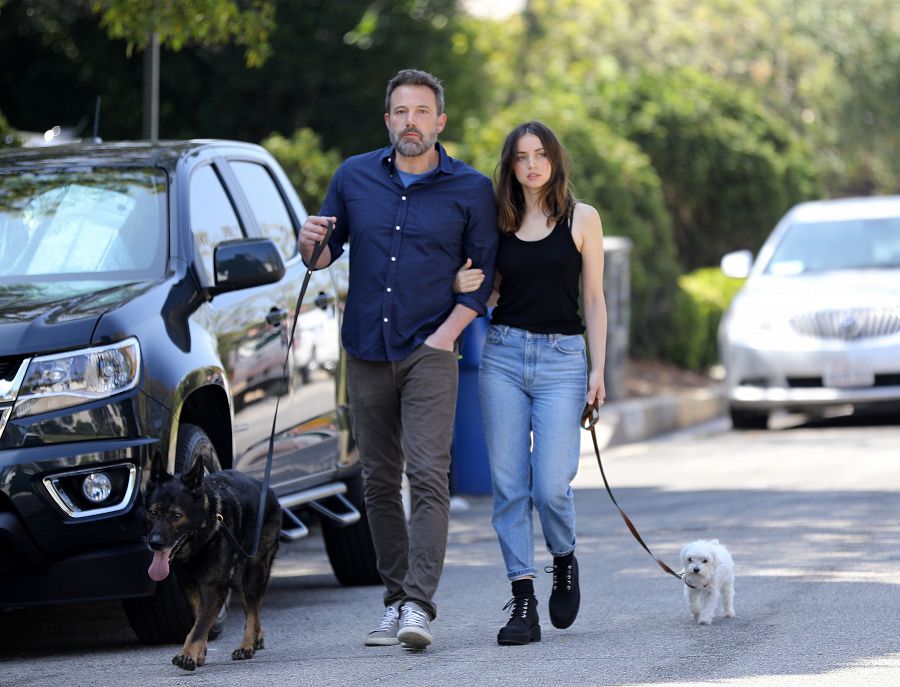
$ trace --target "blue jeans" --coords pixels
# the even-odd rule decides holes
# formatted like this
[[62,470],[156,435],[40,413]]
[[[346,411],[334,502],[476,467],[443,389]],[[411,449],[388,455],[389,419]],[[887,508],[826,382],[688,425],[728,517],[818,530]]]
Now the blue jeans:
[[503,325],[491,325],[487,333],[479,371],[479,390],[493,486],[493,524],[498,536],[509,579],[535,574],[532,508],[538,512],[547,549],[554,557],[568,554],[575,549],[575,517],[573,493],[570,484],[577,471],[580,452],[580,419],[587,391],[587,370],[584,338],[580,335],[536,334]]

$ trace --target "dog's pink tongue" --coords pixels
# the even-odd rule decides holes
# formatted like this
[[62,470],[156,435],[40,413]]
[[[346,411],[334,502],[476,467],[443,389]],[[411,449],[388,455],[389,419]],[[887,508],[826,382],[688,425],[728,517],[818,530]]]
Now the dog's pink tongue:
[[149,577],[153,580],[159,582],[165,579],[169,573],[169,551],[158,551],[154,553],[153,560],[148,570]]

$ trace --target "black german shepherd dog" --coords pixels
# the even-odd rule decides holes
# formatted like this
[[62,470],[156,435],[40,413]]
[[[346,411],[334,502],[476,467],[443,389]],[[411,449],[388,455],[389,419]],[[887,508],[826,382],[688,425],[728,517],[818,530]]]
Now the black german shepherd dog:
[[147,574],[155,581],[162,581],[169,575],[171,562],[195,615],[195,623],[186,638],[180,653],[171,660],[175,665],[191,671],[205,663],[208,635],[231,586],[241,595],[245,617],[245,629],[241,646],[232,653],[232,660],[251,659],[257,649],[264,649],[264,633],[260,623],[260,608],[278,546],[278,539],[281,526],[281,508],[273,491],[268,489],[263,527],[257,553],[251,560],[241,556],[226,536],[222,526],[227,526],[248,553],[253,545],[261,484],[259,480],[233,470],[225,470],[205,475],[203,461],[199,459],[183,474],[170,476],[157,456],[152,463],[145,498],[146,543],[154,555]]

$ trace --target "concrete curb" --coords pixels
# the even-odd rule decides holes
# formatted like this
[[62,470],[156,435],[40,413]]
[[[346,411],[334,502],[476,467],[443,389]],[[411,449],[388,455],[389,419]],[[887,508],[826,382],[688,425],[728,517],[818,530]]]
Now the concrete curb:
[[[639,399],[631,399],[613,402],[601,407],[596,432],[601,449],[650,439],[656,436],[713,420],[724,416],[727,412],[727,401],[724,388],[719,386],[689,390],[683,392]],[[593,451],[589,433],[583,439],[583,451]]]

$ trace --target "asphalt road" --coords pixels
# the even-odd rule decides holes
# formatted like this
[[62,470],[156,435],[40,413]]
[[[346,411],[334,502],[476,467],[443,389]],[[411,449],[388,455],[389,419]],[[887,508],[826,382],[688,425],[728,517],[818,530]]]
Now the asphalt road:
[[[318,535],[283,547],[262,613],[269,647],[250,661],[232,662],[229,655],[241,639],[240,609],[233,608],[221,639],[211,643],[207,665],[191,675],[169,664],[177,646],[145,647],[136,642],[117,603],[0,613],[0,685],[194,685],[239,686],[358,685],[684,685],[894,687],[900,683],[900,492],[900,426],[842,420],[814,426],[783,423],[775,431],[734,433],[722,422],[645,443],[625,445],[604,451],[604,464],[618,500],[654,551],[675,568],[678,549],[691,539],[716,537],[729,547],[736,562],[736,617],[700,627],[692,622],[678,581],[664,574],[631,537],[605,493],[588,441],[576,483],[583,604],[578,621],[565,632],[552,628],[545,612],[551,577],[541,573],[537,582],[544,641],[524,647],[497,647],[495,640],[509,593],[490,519],[489,497],[466,497],[467,509],[454,509],[444,577],[437,598],[439,616],[433,625],[435,644],[425,652],[411,653],[397,647],[365,648],[361,640],[381,613],[379,588],[340,588],[333,578]],[[540,545],[540,566],[550,561]]]

